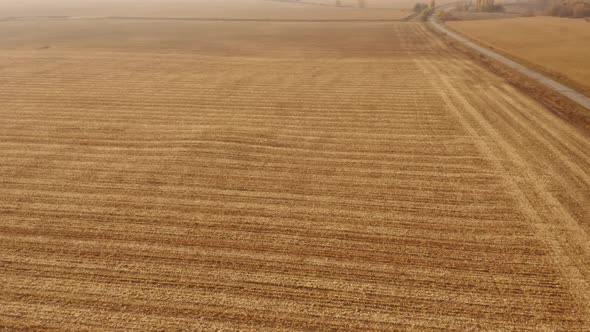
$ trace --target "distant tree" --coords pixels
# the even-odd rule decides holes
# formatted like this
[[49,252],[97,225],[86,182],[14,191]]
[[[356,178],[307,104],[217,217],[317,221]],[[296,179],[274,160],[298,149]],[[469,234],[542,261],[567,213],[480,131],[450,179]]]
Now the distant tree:
[[414,12],[420,14],[418,13],[422,13],[427,7],[428,9],[428,5],[424,3],[416,3],[413,9]]
[[366,1],[364,0],[358,0],[359,8],[365,8],[366,6]]
[[553,2],[546,7],[545,14],[553,16],[566,17],[572,17],[581,18],[590,16],[590,1],[578,0],[553,0]]
[[560,11],[561,5],[557,4],[552,4],[552,5],[548,7],[545,11],[545,14],[552,16],[558,16]]
[[571,17],[573,14],[573,8],[570,8],[572,7],[565,5],[563,5],[559,7],[558,14],[559,17]]
[[335,5],[338,7],[341,7],[342,5],[341,0],[336,0],[336,1]]
[[590,4],[586,4],[579,2],[581,3],[576,3],[573,8],[573,11],[572,16],[576,18],[581,18],[590,17]]
[[505,10],[503,6],[498,4],[496,4],[494,0],[477,0],[476,3],[476,11],[483,12],[504,12]]
[[423,21],[427,21],[430,16],[434,13],[434,9],[432,8],[427,8],[421,12],[420,16],[420,20]]
[[527,10],[523,13],[523,17],[534,17],[535,15],[535,11],[533,9],[529,9]]
[[455,6],[455,10],[458,11],[462,12],[464,11],[468,11],[469,6],[467,2],[465,1],[464,1],[457,3]]

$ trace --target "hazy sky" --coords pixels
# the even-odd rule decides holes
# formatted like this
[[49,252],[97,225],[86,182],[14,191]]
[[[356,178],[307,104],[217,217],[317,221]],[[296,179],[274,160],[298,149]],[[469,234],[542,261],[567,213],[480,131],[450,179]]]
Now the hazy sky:
[[[200,16],[213,15],[220,16],[235,15],[235,13],[251,12],[270,13],[279,10],[317,12],[322,10],[322,6],[313,6],[263,0],[0,0],[0,17],[29,16],[102,16],[116,15],[127,16]],[[368,8],[385,8],[410,9],[417,0],[366,0]],[[306,1],[328,4],[333,4],[336,0],[308,0]],[[355,5],[358,0],[340,0],[345,5]]]

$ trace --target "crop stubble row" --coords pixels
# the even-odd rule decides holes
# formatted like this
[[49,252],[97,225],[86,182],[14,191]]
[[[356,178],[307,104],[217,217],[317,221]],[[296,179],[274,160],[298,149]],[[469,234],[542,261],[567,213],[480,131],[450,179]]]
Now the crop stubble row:
[[588,216],[589,146],[587,137],[485,70],[452,52],[419,24],[370,24],[396,32],[382,42],[400,46],[355,51],[363,57],[331,58],[345,49],[311,49],[294,54],[281,48],[255,50],[237,57],[195,56],[176,50],[174,54],[102,50],[29,52],[1,50],[0,133],[0,295],[0,326],[17,328],[38,327],[78,330],[183,328],[260,330],[287,329],[364,330],[402,328],[560,329],[581,330],[588,327]]

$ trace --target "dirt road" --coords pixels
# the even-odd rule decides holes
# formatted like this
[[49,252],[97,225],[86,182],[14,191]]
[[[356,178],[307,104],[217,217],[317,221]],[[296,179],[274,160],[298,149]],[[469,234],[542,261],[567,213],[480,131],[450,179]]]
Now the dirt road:
[[4,22],[0,34],[0,309],[0,329],[93,331],[228,330],[261,331],[284,330],[368,331],[373,330],[589,330],[590,300],[590,138],[490,72],[447,47],[420,23],[328,24],[240,23],[239,29],[222,22],[152,22],[143,31],[137,23],[119,22],[108,29],[117,32],[106,36],[99,24],[45,22]]

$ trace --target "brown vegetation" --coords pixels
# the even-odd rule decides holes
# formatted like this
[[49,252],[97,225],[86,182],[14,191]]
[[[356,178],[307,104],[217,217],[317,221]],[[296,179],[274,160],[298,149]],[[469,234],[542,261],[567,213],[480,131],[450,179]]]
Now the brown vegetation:
[[546,14],[553,16],[562,17],[566,17],[581,18],[590,17],[590,2],[580,1],[582,0],[574,1],[559,1],[554,1],[554,3],[546,9]]

